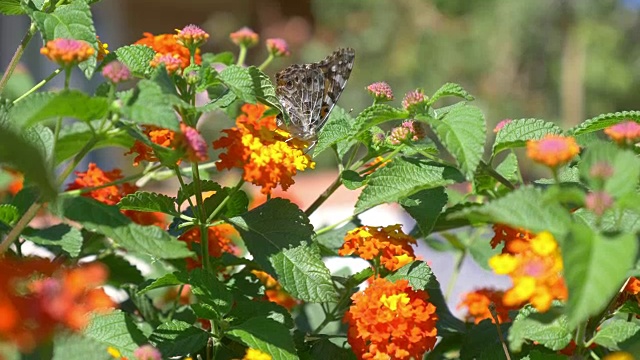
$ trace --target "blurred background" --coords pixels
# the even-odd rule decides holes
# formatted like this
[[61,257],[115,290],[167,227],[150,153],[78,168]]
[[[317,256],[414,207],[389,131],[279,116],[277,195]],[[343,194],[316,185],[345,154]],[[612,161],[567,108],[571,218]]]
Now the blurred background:
[[[396,0],[392,1],[330,0],[104,0],[93,6],[96,28],[100,37],[112,50],[140,39],[146,31],[154,34],[171,33],[191,23],[198,25],[212,35],[204,48],[205,52],[238,51],[229,38],[230,33],[246,25],[261,35],[261,44],[249,50],[247,64],[261,64],[267,55],[263,40],[274,37],[284,38],[290,45],[292,57],[278,59],[265,71],[271,76],[289,64],[318,61],[340,46],[356,48],[355,68],[339,103],[346,110],[353,109],[355,114],[372,103],[364,87],[376,81],[387,81],[393,88],[398,105],[406,92],[421,87],[429,95],[446,82],[457,82],[476,97],[475,104],[483,110],[488,123],[489,134],[496,123],[505,118],[539,118],[554,122],[566,129],[600,113],[640,109],[640,0]],[[326,171],[307,172],[296,177],[296,184],[287,194],[305,208],[336,176],[336,166],[326,162]],[[29,25],[24,16],[0,16],[0,70],[5,68]],[[488,282],[502,288],[508,286],[508,280],[490,275],[471,261],[465,260],[462,264],[459,280],[451,291],[451,302],[454,307],[462,292]],[[312,220],[317,226],[349,217],[358,193],[343,189],[314,215]],[[29,70],[20,72],[17,76],[31,76],[38,82],[56,68],[38,53],[42,41],[34,38],[25,54],[23,64]],[[407,232],[413,227],[410,220],[397,206],[382,206],[363,216],[365,224],[385,225],[402,222]],[[431,263],[441,283],[446,284],[454,272],[456,259],[449,255],[436,254],[422,243],[422,257]],[[122,150],[101,153],[102,161],[118,166],[131,160],[121,158]],[[99,76],[87,83],[79,73],[73,85],[90,91],[103,80]],[[63,78],[59,76],[48,87],[62,87]],[[28,89],[13,89],[18,95]],[[489,230],[483,237],[492,236]]]

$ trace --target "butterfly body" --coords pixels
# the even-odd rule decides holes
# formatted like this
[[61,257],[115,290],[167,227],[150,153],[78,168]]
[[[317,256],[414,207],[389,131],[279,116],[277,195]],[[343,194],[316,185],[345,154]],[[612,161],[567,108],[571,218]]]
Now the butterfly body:
[[284,110],[288,115],[290,120],[287,124],[282,115],[278,117],[278,126],[287,130],[294,137],[306,141],[315,141],[317,134],[327,120],[330,113],[337,102],[344,88],[352,70],[356,51],[350,48],[344,48],[336,51],[323,60],[315,63],[305,64],[294,64],[276,74],[276,94]]

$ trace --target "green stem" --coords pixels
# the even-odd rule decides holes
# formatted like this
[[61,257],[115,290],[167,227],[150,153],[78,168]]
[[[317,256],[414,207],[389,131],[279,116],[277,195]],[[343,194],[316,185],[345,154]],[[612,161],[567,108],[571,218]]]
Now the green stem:
[[[57,181],[58,186],[62,185],[65,180],[85,156],[93,147],[98,141],[98,140],[95,136],[90,139],[76,155],[73,160],[69,163],[63,172],[58,176]],[[54,148],[57,142],[57,138],[59,130],[56,125],[56,133],[55,137]],[[84,189],[77,189],[80,190],[86,190]],[[59,120],[61,121],[61,117]]]
[[5,87],[9,79],[12,75],[23,54],[26,47],[36,32],[37,30],[35,23],[31,23],[30,27],[25,34],[20,44],[16,50],[5,72],[0,80],[0,95],[2,94]]
[[461,270],[463,262],[466,257],[466,251],[461,251],[456,254],[455,266],[450,279],[449,280],[445,294],[445,300],[447,301],[450,299],[453,289]]
[[342,180],[339,175],[334,182],[313,202],[305,212],[306,217],[312,215],[342,184]]
[[344,224],[349,221],[351,221],[354,217],[354,215],[352,215],[348,217],[331,225],[329,225],[320,229],[316,231],[316,235],[320,235],[332,230]]
[[38,202],[39,198],[34,201],[34,202],[27,210],[16,224],[12,229],[4,240],[0,244],[0,255],[4,254],[8,249],[13,242],[17,239],[24,229],[36,215],[39,209],[44,205]]
[[519,181],[521,185],[524,185],[524,179],[521,172],[519,163],[517,161],[517,157],[514,150],[512,149],[510,150],[513,155],[516,156],[516,165],[517,163],[516,169],[516,173]]
[[509,189],[514,191],[515,187],[510,181],[505,178],[489,165],[481,161],[480,164],[483,170],[487,171],[487,173],[499,182],[508,188]]
[[202,260],[203,269],[210,270],[210,261],[209,252],[208,235],[207,222],[206,224],[207,217],[204,206],[204,201],[202,195],[202,191],[200,181],[200,176],[197,163],[192,163],[192,170],[196,201],[198,212],[200,214],[194,214],[198,219],[201,238]]
[[258,66],[258,69],[263,70],[272,62],[274,58],[275,58],[273,54],[270,53],[268,57],[262,64]]
[[174,315],[179,303],[182,291],[183,291],[184,285],[185,284],[181,284],[178,290],[178,292],[175,300],[174,301],[171,309],[168,316],[168,320],[169,322],[172,321]]
[[231,198],[242,186],[245,182],[246,181],[242,178],[241,178],[234,188],[233,188],[208,217],[206,222],[207,224],[211,222],[222,210],[226,204]]
[[22,95],[13,101],[13,105],[17,103],[37,90],[43,86],[47,83],[52,79],[62,72],[63,68],[59,68],[54,71],[47,77],[38,83],[33,87]]
[[240,49],[237,61],[237,65],[239,66],[243,66],[245,61],[247,52],[247,48],[245,45],[241,44],[239,45]]
[[578,353],[582,353],[585,347],[585,336],[587,324],[587,322],[583,322],[577,327],[575,336],[574,340],[576,344]]
[[71,67],[69,66],[68,65],[65,69],[65,79],[64,90],[68,90],[69,88],[70,79],[71,75]]

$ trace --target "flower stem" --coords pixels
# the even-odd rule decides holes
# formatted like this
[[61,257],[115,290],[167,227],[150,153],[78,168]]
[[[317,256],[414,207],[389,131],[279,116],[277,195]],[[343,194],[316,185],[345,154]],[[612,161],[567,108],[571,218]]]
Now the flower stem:
[[197,162],[193,162],[191,167],[192,167],[193,180],[197,207],[199,215],[194,214],[198,219],[201,238],[202,262],[203,269],[209,271],[210,267],[209,246],[208,239],[207,216],[205,211],[200,180],[200,176]]
[[241,44],[240,45],[240,49],[237,61],[237,65],[240,66],[244,66],[244,64],[246,57],[247,52],[247,48],[245,45]]
[[461,270],[464,261],[466,257],[466,251],[461,251],[456,254],[455,266],[450,279],[444,296],[446,301],[450,299],[453,289]]
[[26,211],[18,222],[9,233],[5,239],[0,244],[0,255],[4,254],[12,243],[17,239],[24,229],[36,215],[39,209],[44,205],[38,202],[39,197]]
[[54,71],[47,77],[41,81],[29,90],[15,100],[14,99],[13,104],[17,103],[40,88],[48,82],[55,77],[61,72],[62,72],[63,68],[59,68]]
[[241,188],[245,181],[242,177],[239,182],[236,185],[227,195],[220,203],[212,213],[208,217],[206,222],[207,224],[211,222],[222,210],[226,204],[237,191]]
[[305,211],[305,216],[309,216],[315,212],[342,184],[342,180],[339,175],[336,179]]
[[267,59],[260,65],[258,67],[259,70],[264,70],[273,60],[275,58],[273,54],[270,53]]
[[3,76],[0,80],[0,95],[1,95],[9,79],[12,75],[17,65],[23,54],[26,47],[36,32],[37,30],[35,23],[31,23],[31,24],[20,44],[16,50]]

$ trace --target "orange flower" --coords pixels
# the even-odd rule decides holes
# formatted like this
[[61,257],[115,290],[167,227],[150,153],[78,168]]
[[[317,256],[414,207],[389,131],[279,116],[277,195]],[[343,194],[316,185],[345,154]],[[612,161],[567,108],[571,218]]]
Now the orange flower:
[[51,338],[57,326],[61,325],[75,331],[81,330],[88,323],[87,313],[97,310],[103,310],[114,306],[112,300],[100,289],[95,289],[107,279],[105,267],[96,263],[69,269],[61,268],[45,259],[28,259],[16,260],[6,257],[0,260],[0,331],[0,338],[11,341],[22,351],[29,352],[40,343]]
[[[192,162],[201,161],[206,161],[208,158],[207,149],[207,145],[205,141],[197,130],[182,123],[180,123],[181,132],[176,132],[151,125],[143,126],[143,131],[147,136],[151,142],[160,146],[173,149],[178,149],[184,151],[188,160]],[[141,161],[155,162],[159,161],[152,147],[137,139],[132,147],[124,155],[136,153],[137,155],[133,161],[133,166],[138,166]]]
[[623,122],[613,125],[605,129],[604,132],[607,135],[613,140],[618,143],[623,144],[625,143],[632,144],[636,143],[640,138],[640,125],[634,121],[628,120]]
[[376,227],[362,226],[348,232],[345,238],[345,242],[338,252],[339,255],[344,256],[355,254],[366,260],[372,260],[377,259],[388,271],[394,271],[415,260],[415,256],[414,251],[411,245],[416,244],[416,240],[412,237],[403,233],[401,229],[401,225],[397,224],[385,227]]
[[[237,251],[231,239],[232,237],[237,235],[236,230],[229,224],[223,224],[214,226],[208,228],[208,251],[210,256],[215,257],[221,257],[223,252],[233,254]],[[201,244],[201,235],[199,227],[194,227],[181,234],[178,239],[187,243],[189,249],[193,250],[193,243]],[[202,266],[201,257],[199,254],[197,260],[187,258],[187,268],[192,269],[197,268]]]
[[635,277],[631,277],[627,283],[625,287],[624,291],[633,295],[638,295],[640,292],[640,281],[639,279]]
[[378,156],[368,163],[364,164],[364,168],[368,170],[363,174],[370,174],[379,169],[386,166],[387,165],[391,162],[391,158],[385,161],[383,156]]
[[[121,170],[116,168],[110,171],[104,171],[98,167],[95,163],[90,163],[86,172],[75,171],[77,176],[75,180],[67,186],[67,190],[73,190],[98,187],[98,188],[82,194],[82,196],[93,198],[98,201],[108,205],[117,205],[124,196],[134,193],[138,190],[137,186],[127,183],[105,186],[106,184],[114,182],[123,178]],[[128,217],[134,222],[141,225],[155,225],[162,228],[166,227],[166,217],[163,213],[157,212],[143,212],[132,210],[122,210],[121,212]]]
[[99,36],[96,36],[98,47],[97,61],[102,61],[110,52],[108,49],[108,44],[100,41]]
[[260,104],[245,104],[242,108],[242,113],[236,120],[236,127],[222,131],[228,135],[217,140],[213,144],[214,149],[226,148],[228,150],[219,155],[220,160],[216,164],[217,170],[237,168],[243,169],[243,179],[261,187],[261,193],[268,194],[279,184],[285,192],[294,182],[293,177],[299,171],[303,171],[308,168],[314,169],[315,164],[308,155],[304,154],[302,142],[296,139],[289,141],[283,141],[288,137],[283,137],[276,132],[277,127],[275,116],[263,116],[267,108]]
[[529,140],[526,145],[527,149],[527,156],[537,162],[553,168],[564,164],[568,162],[580,152],[580,148],[573,137],[565,137],[560,135],[548,134],[540,140]]
[[191,303],[191,286],[187,284],[182,286],[182,290],[178,294],[179,287],[170,287],[163,295],[159,302],[161,306],[169,304],[173,304],[177,298],[178,303],[183,305],[187,305]]
[[265,288],[265,296],[266,300],[273,302],[290,310],[295,306],[298,305],[298,301],[282,288],[281,284],[274,278],[266,272],[256,270],[252,270],[252,274],[253,274],[264,284]]
[[416,291],[409,286],[407,280],[399,280],[393,283],[383,278],[376,278],[367,289],[352,296],[353,303],[342,321],[349,324],[347,339],[358,359],[421,359],[426,351],[433,349],[436,342],[436,323],[438,319],[435,306],[427,301],[429,297],[426,291]]
[[263,352],[257,349],[249,348],[248,348],[245,355],[242,360],[271,360],[272,358],[270,355]]
[[493,249],[501,242],[505,242],[502,253],[515,254],[522,252],[528,247],[528,243],[535,235],[530,233],[523,229],[515,229],[506,225],[498,224],[493,224],[494,236],[490,243]]
[[[18,171],[14,170],[10,168],[5,167],[1,169],[7,173],[11,175],[12,179],[8,186],[7,186],[6,190],[10,195],[15,196],[19,191],[23,189],[24,185],[24,178],[23,174]],[[0,191],[0,195],[2,195],[3,191]]]
[[72,39],[67,39],[57,38],[46,43],[45,47],[40,49],[40,53],[44,55],[52,61],[57,63],[62,66],[70,66],[84,61],[90,58],[95,53],[95,49],[88,43],[84,41]]
[[503,302],[503,298],[504,292],[487,288],[482,288],[465,294],[463,299],[457,307],[459,309],[466,307],[468,308],[467,321],[472,319],[476,325],[485,319],[491,319],[492,323],[496,323],[488,307],[494,303],[499,323],[510,322],[509,311],[518,309],[515,307],[506,306]]
[[[150,46],[153,50],[162,55],[176,55],[180,61],[183,69],[190,65],[190,52],[186,47],[178,43],[174,34],[162,34],[154,36],[152,33],[147,32],[143,33],[144,37],[133,44]],[[198,49],[195,56],[196,65],[201,63],[201,57]]]
[[567,289],[562,276],[563,265],[559,247],[552,234],[548,232],[543,232],[527,241],[519,241],[518,252],[510,253],[506,252],[492,257],[489,261],[490,267],[498,274],[509,275],[513,282],[513,287],[505,292],[503,304],[510,307],[519,306],[527,302],[531,303],[538,311],[543,312],[547,311],[551,304],[552,300],[557,299],[563,300],[567,298]]

